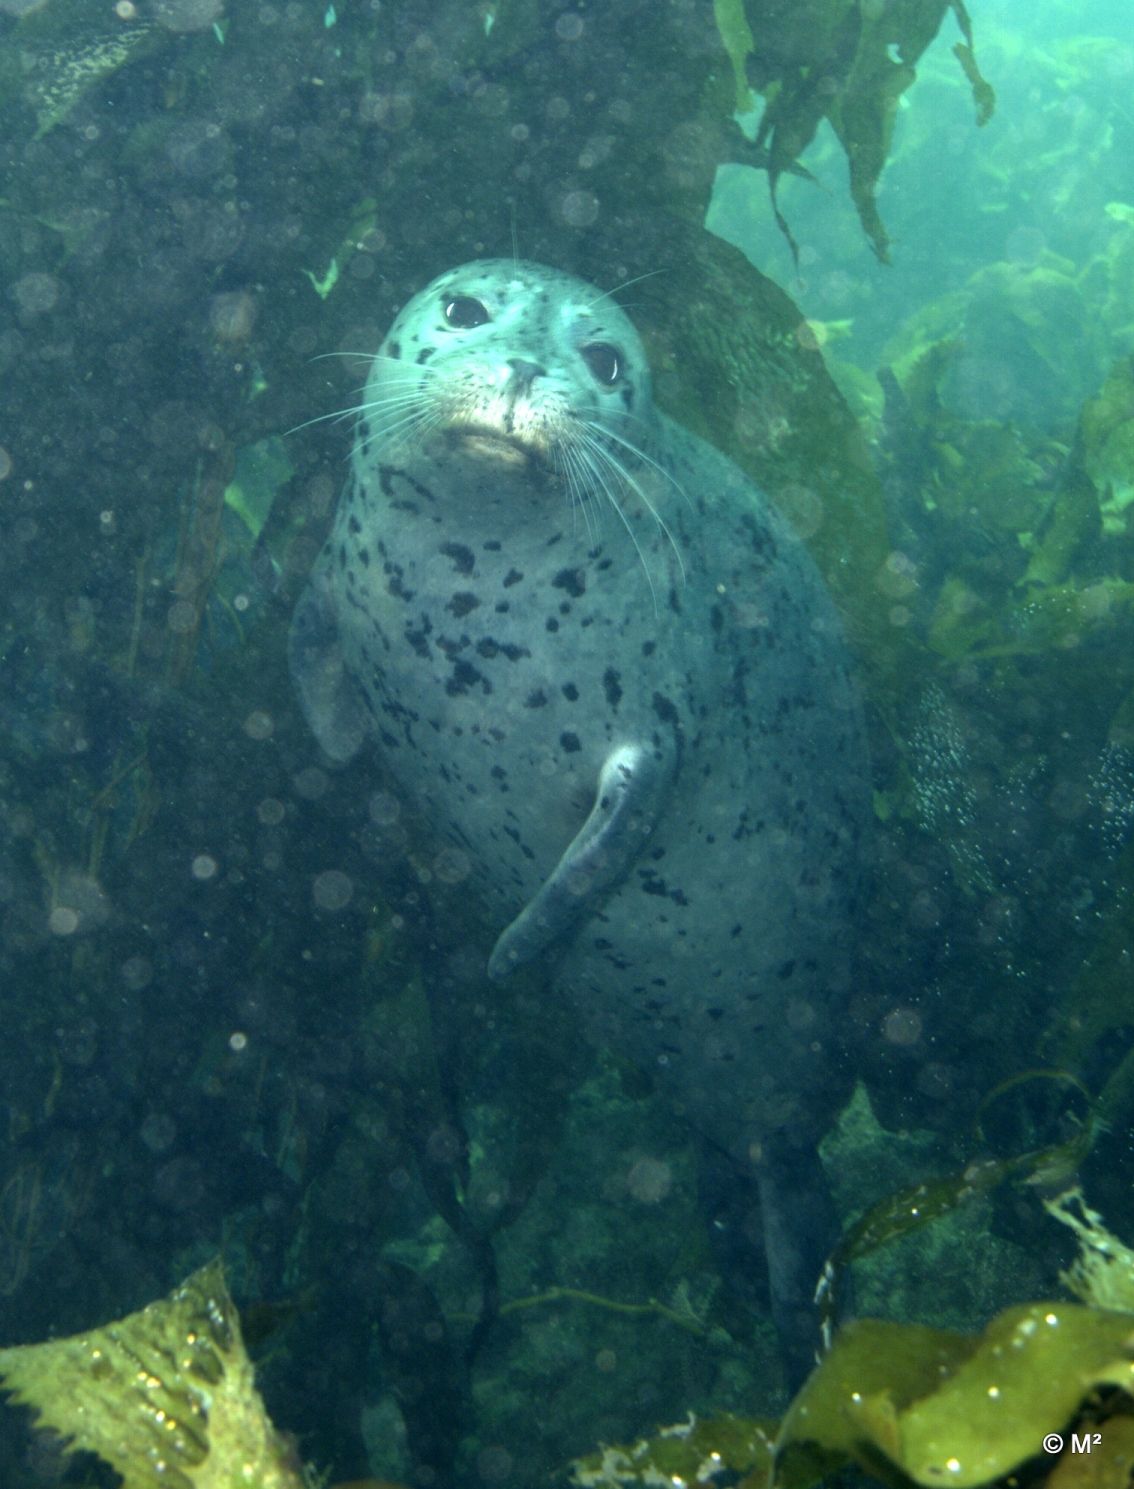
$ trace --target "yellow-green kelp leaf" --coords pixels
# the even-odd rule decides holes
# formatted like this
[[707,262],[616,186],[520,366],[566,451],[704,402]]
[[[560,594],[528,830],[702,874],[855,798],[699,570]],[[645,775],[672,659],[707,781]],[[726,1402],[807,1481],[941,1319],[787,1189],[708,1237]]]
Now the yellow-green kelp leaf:
[[1062,1302],[1039,1302],[1006,1309],[977,1337],[876,1320],[849,1323],[790,1407],[775,1444],[778,1483],[783,1483],[778,1466],[798,1444],[814,1444],[858,1461],[867,1470],[893,1482],[895,1469],[922,1486],[951,1485],[966,1489],[998,1479],[1038,1453],[1045,1434],[1062,1430],[1094,1387],[1108,1383],[1131,1393],[1134,1383],[1134,1316]]
[[226,1288],[219,1258],[191,1276],[169,1296],[114,1324],[66,1339],[0,1350],[0,1373],[6,1390],[37,1413],[37,1426],[57,1432],[71,1448],[96,1453],[122,1475],[127,1489],[300,1489],[303,1480],[266,1415],[242,1341],[237,1313]]

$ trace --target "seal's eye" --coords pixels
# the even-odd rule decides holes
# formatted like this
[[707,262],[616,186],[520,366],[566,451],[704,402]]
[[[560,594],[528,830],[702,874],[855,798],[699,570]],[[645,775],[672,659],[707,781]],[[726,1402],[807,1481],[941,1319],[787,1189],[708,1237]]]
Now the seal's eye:
[[445,301],[443,313],[448,325],[456,329],[472,329],[487,323],[491,318],[487,309],[481,301],[469,296],[457,296],[451,300]]
[[621,354],[614,346],[604,343],[594,343],[582,348],[581,353],[596,381],[606,387],[614,387],[620,380],[623,373],[623,364]]

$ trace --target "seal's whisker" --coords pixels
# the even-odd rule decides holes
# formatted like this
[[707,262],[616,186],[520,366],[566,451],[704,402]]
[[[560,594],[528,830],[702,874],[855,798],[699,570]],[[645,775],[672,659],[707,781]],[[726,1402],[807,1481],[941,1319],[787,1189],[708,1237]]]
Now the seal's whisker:
[[[635,284],[668,271],[664,269],[650,271],[623,282],[609,290],[599,291],[593,300],[586,302],[584,308],[588,309],[603,299],[612,299],[616,293]],[[615,301],[616,305],[621,303]]]
[[423,404],[419,404],[400,417],[380,425],[372,432],[371,439],[379,438],[384,442],[395,440],[419,439],[443,422],[443,416],[435,410],[431,411]]
[[606,494],[610,503],[624,526],[636,550],[649,586],[655,617],[659,616],[656,591],[646,558],[627,517],[604,475],[601,468],[592,458],[591,451],[609,459],[590,436],[583,434],[582,439],[589,448],[581,449],[579,452]]
[[613,440],[635,456],[651,466],[668,481],[692,510],[692,505],[683,487],[673,474],[647,453],[620,435],[599,425],[595,421],[585,420],[583,425],[591,431],[596,431],[603,437]]
[[683,560],[675,539],[670,529],[656,508],[650,501],[641,486],[626,469],[624,465],[591,434],[584,431],[582,437],[590,449],[610,466],[639,496],[666,537],[677,559],[681,575],[682,585],[687,581]]
[[[588,495],[578,452],[569,446],[564,445],[557,448],[556,455],[563,460],[564,471],[576,532],[578,511],[582,509],[587,532],[589,546],[594,549],[595,537],[591,523],[591,510],[592,503]],[[598,513],[601,519],[601,508]]]
[[316,417],[286,431],[284,435],[291,435],[318,424],[329,422],[343,422],[367,413],[375,409],[392,406],[396,403],[406,404],[422,401],[419,389],[382,400],[375,400],[359,403]]

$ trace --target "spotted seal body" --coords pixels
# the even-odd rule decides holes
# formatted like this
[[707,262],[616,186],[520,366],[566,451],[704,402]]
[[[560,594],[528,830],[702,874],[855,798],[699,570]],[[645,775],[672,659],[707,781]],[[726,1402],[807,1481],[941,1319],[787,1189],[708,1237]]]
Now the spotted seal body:
[[555,979],[595,1031],[640,1064],[708,1142],[759,1188],[774,1307],[784,1337],[808,1351],[810,1294],[834,1225],[813,1148],[847,1090],[835,1048],[851,975],[851,942],[870,801],[863,725],[833,604],[800,541],[734,464],[655,410],[644,349],[625,314],[598,290],[548,268],[490,260],[444,274],[402,309],[373,364],[360,415],[351,479],[291,629],[292,674],[312,728],[328,755],[346,760],[371,736],[409,799],[466,856],[500,935],[488,966],[494,978],[546,952]]

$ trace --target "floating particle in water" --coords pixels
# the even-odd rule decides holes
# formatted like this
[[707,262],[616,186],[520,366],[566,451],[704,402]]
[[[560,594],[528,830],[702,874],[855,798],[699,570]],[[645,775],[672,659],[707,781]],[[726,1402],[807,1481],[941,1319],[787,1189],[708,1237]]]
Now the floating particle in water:
[[601,1350],[596,1353],[594,1362],[597,1369],[604,1373],[611,1373],[617,1366],[617,1355],[614,1350],[607,1348]]
[[627,1190],[633,1198],[644,1204],[656,1204],[666,1197],[672,1186],[672,1171],[669,1164],[662,1160],[645,1157],[636,1161],[627,1174],[626,1182]]
[[[221,293],[213,297],[209,312],[210,329],[219,341],[234,345],[246,342],[251,335],[256,321],[257,305],[252,295],[245,291]],[[191,173],[186,170],[185,174],[208,174],[202,171]]]
[[555,27],[557,37],[561,40],[571,42],[579,40],[584,32],[584,22],[579,15],[569,12],[560,16]]
[[925,930],[933,929],[940,925],[943,913],[942,906],[938,898],[927,890],[922,890],[915,895],[909,906],[908,918],[912,926],[918,929]]
[[211,854],[199,854],[192,860],[191,871],[194,878],[200,881],[207,881],[216,875],[218,868],[217,860]]
[[140,991],[150,984],[153,978],[153,966],[149,960],[140,956],[134,956],[123,962],[119,969],[119,974],[128,989],[132,991]]
[[284,803],[276,798],[269,797],[258,803],[257,814],[260,822],[266,826],[277,826],[283,821],[286,815],[286,808]]
[[176,634],[188,634],[192,632],[196,624],[197,618],[197,612],[192,604],[183,600],[178,600],[171,605],[167,615],[167,627]]
[[324,796],[329,789],[330,781],[326,773],[317,767],[309,767],[297,773],[293,780],[293,786],[297,795],[304,799],[314,801]]
[[790,523],[800,539],[808,540],[818,532],[822,524],[824,515],[824,505],[821,498],[810,488],[799,484],[788,484],[776,493],[775,504]]
[[177,1125],[169,1115],[158,1113],[151,1113],[144,1121],[139,1133],[142,1142],[153,1153],[161,1153],[168,1150],[176,1139]]
[[471,864],[467,855],[457,849],[446,848],[439,852],[433,861],[432,870],[436,878],[444,884],[453,885],[466,880],[471,872]]
[[241,1052],[246,1049],[248,1042],[247,1035],[241,1031],[234,1031],[230,1036],[228,1042],[230,1049],[237,1053]]
[[600,205],[597,197],[591,192],[581,190],[568,193],[564,198],[560,206],[560,215],[566,225],[576,228],[583,228],[592,225],[598,218]]
[[244,722],[243,728],[247,736],[253,740],[262,741],[270,738],[274,730],[274,722],[270,714],[262,710],[255,710],[248,715]]
[[1123,744],[1109,742],[1101,752],[1098,765],[1087,786],[1087,796],[1106,857],[1112,861],[1121,852],[1134,824],[1134,750]]
[[80,922],[80,917],[77,911],[67,906],[57,906],[50,913],[48,923],[50,931],[55,935],[63,937],[74,934],[78,929]]
[[51,311],[58,304],[62,291],[61,282],[53,275],[43,272],[31,272],[18,279],[10,291],[22,319],[26,321]]
[[340,911],[350,903],[354,892],[353,882],[347,874],[337,870],[327,870],[317,876],[313,883],[313,895],[316,905],[321,909],[332,912]]
[[883,1037],[888,1041],[899,1046],[908,1047],[916,1044],[920,1038],[923,1026],[921,1017],[915,1010],[901,1007],[895,1009],[883,1020],[882,1029]]
[[513,1457],[505,1447],[493,1445],[482,1450],[477,1456],[477,1466],[480,1477],[487,1483],[502,1483],[510,1477],[513,1467]]
[[1067,779],[1060,779],[1055,785],[1048,799],[1049,809],[1061,820],[1070,822],[1079,818],[1087,811],[1089,804],[1088,790],[1078,782]]
[[397,822],[401,811],[400,803],[397,798],[386,792],[376,792],[371,797],[369,803],[369,813],[372,820],[377,826],[390,826]]

